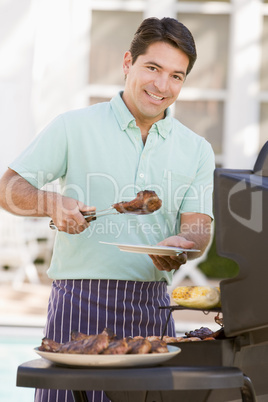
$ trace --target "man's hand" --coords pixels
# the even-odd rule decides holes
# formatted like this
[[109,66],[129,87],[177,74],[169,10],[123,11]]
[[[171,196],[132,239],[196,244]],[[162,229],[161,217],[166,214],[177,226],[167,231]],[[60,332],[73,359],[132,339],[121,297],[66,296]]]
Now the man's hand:
[[178,235],[169,237],[157,245],[178,247],[188,249],[197,249],[201,252],[184,252],[177,256],[172,256],[168,257],[164,256],[150,256],[154,264],[158,270],[172,271],[173,269],[178,270],[182,264],[186,263],[188,259],[193,259],[201,256],[205,250],[209,242],[211,234],[211,219],[208,215],[197,213],[182,213],[181,218],[180,232]]
[[[187,252],[183,252],[177,256],[163,256],[149,255],[158,270],[162,271],[166,271],[170,272],[172,270],[178,270],[182,264],[185,264],[187,260]],[[157,244],[160,246],[167,246],[185,248],[185,249],[194,248],[195,244],[193,241],[186,240],[183,236],[172,236]]]
[[97,208],[87,206],[83,203],[74,199],[67,197],[57,197],[57,202],[53,204],[53,208],[51,212],[51,216],[55,225],[59,231],[63,231],[72,234],[78,234],[85,230],[90,224],[85,218],[81,212],[94,212]]

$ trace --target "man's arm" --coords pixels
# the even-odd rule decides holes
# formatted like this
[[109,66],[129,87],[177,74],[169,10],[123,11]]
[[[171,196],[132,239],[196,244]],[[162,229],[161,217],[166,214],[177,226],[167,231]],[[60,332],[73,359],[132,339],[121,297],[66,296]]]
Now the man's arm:
[[178,256],[162,257],[164,256],[150,256],[154,263],[157,269],[162,270],[170,271],[174,269],[176,270],[189,259],[193,259],[201,256],[209,243],[211,235],[211,217],[207,215],[199,213],[183,213],[181,217],[180,233],[177,235],[169,237],[159,243],[159,245],[186,248],[192,248],[200,250],[200,253],[192,252],[183,253]]
[[0,206],[4,209],[11,213],[22,216],[51,217],[59,230],[67,232],[71,234],[80,233],[89,225],[81,213],[87,211],[92,212],[96,208],[87,206],[81,202],[71,198],[63,196],[55,192],[40,190],[34,187],[17,173],[9,168],[1,179],[0,182]]

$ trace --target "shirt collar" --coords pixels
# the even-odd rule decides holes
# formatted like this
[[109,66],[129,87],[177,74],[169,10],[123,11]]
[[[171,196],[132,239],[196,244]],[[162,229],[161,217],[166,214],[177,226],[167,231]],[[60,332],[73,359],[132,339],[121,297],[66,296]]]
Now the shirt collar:
[[[129,126],[131,122],[135,121],[135,119],[125,104],[122,98],[123,91],[120,91],[116,96],[112,98],[111,102],[111,106],[119,124],[122,130],[126,130],[128,126]],[[172,120],[170,108],[166,109],[166,114],[165,118],[158,121],[154,123],[153,127],[155,126],[159,134],[165,139],[171,130],[172,126]]]

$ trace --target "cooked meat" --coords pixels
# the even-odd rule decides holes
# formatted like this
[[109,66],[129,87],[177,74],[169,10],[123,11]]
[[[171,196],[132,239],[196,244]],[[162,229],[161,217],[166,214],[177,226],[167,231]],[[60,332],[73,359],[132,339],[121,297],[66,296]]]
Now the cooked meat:
[[137,197],[128,203],[123,201],[115,204],[113,206],[119,213],[123,213],[144,214],[149,214],[154,212],[160,208],[162,204],[162,202],[154,191],[145,190],[137,193]]
[[145,338],[151,342],[155,340],[160,340],[160,336],[148,336]]
[[185,337],[183,337],[178,341],[181,342],[190,342],[197,341],[201,341],[202,339],[198,337],[187,337],[189,338]]
[[225,334],[224,329],[222,326],[220,329],[214,332],[213,332],[212,336],[216,339],[224,339],[226,338]]
[[89,340],[87,339],[79,339],[81,340],[74,341],[70,341],[63,344],[61,346],[58,350],[58,353],[77,354],[81,354],[85,353],[83,351],[84,344]]
[[98,335],[93,335],[93,337],[85,340],[85,344],[83,346],[83,353],[86,354],[98,354],[108,347],[109,343],[109,339],[107,335],[108,334],[103,333]]
[[185,333],[186,336],[190,338],[191,337],[197,337],[203,339],[208,337],[213,336],[213,331],[206,327],[201,327],[200,329],[196,329],[196,330]]
[[168,351],[167,345],[165,341],[161,340],[152,340],[151,343],[152,348],[151,349],[151,353],[167,353]]
[[[87,334],[72,330],[71,333],[71,341],[77,341],[85,339],[87,339],[93,336],[94,335],[87,335]],[[102,333],[103,334],[107,336],[109,340],[115,339],[116,337],[116,335],[109,329],[105,328]]]
[[222,339],[226,338],[225,337],[224,329],[223,327],[218,330],[214,332],[208,328],[204,327],[199,328],[201,329],[197,329],[184,334],[189,338],[194,337],[198,337],[203,340],[207,338]]
[[150,353],[152,347],[151,342],[150,342],[146,339],[128,339],[127,341],[129,348],[129,352],[127,353],[134,354],[143,354]]
[[118,339],[117,335],[115,334],[114,333],[111,329],[107,328],[104,328],[103,332],[102,330],[102,334],[106,334],[109,340],[113,340]]
[[129,347],[128,344],[125,339],[121,339],[119,340],[111,341],[108,346],[102,353],[103,354],[107,355],[118,354],[125,354],[129,351]]
[[45,338],[42,339],[42,341],[41,345],[38,349],[41,351],[54,352],[58,352],[59,348],[63,345],[59,343],[45,337]]
[[85,339],[80,340],[76,341],[71,341],[66,343],[62,345],[61,346],[58,350],[59,353],[78,354],[98,354],[108,347],[109,342],[108,337],[106,334],[100,334],[98,335],[93,335]]
[[[141,336],[129,337],[122,339],[118,339],[116,335],[109,329],[104,329],[102,333],[98,335],[89,335],[76,331],[71,331],[71,341],[64,343],[59,343],[47,338],[42,338],[42,343],[38,350],[42,351],[69,354],[103,354],[107,355],[116,354],[136,354],[159,353],[165,353],[169,351],[165,340],[161,340],[159,336],[150,336],[146,338]],[[194,338],[183,338],[189,341]]]
[[144,337],[142,336],[137,336],[133,337],[130,337],[126,338],[127,340],[134,339],[144,339]]
[[177,343],[178,341],[178,337],[176,337],[164,336],[163,339],[166,343]]
[[80,340],[87,339],[93,335],[89,335],[76,331],[71,331],[71,341],[78,341]]

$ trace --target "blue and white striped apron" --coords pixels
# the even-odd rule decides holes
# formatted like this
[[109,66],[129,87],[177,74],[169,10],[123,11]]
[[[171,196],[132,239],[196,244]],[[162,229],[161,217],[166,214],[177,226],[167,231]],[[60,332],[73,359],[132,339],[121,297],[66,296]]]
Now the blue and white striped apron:
[[[167,290],[166,282],[143,282],[112,280],[55,280],[52,285],[52,290],[49,299],[47,321],[44,336],[61,343],[69,341],[71,331],[74,330],[88,334],[97,334],[102,332],[104,328],[110,328],[119,337],[161,335],[165,325],[169,311],[168,309],[159,309],[159,306],[170,306],[170,300]],[[55,390],[36,390],[35,402],[73,402],[71,391]],[[103,392],[99,391],[87,392],[89,402],[105,402],[110,401]],[[166,331],[166,335],[175,337],[175,327],[173,318],[171,316]]]

